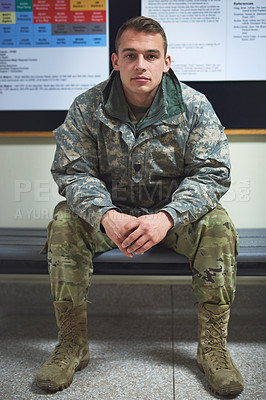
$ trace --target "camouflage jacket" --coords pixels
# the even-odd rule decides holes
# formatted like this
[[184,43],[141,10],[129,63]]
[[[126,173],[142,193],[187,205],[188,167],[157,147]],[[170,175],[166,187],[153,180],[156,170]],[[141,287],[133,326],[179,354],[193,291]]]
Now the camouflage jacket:
[[175,226],[195,221],[207,212],[215,207],[221,197],[230,187],[230,163],[227,139],[221,124],[205,96],[184,84],[179,82],[171,69],[163,78],[147,116],[139,125],[134,126],[128,116],[128,110],[118,72],[113,72],[109,80],[101,83],[77,97],[73,103],[63,124],[54,131],[57,142],[56,152],[51,171],[59,189],[59,193],[65,197],[72,211],[99,230],[101,219],[107,210],[114,208],[122,212],[137,216],[164,210],[172,216]]

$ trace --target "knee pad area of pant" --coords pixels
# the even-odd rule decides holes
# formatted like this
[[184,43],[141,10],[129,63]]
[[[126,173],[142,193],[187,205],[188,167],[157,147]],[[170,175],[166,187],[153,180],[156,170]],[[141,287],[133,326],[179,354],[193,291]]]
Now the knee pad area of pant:
[[66,223],[79,221],[79,217],[74,213],[71,210],[65,201],[60,203],[55,207],[54,214],[53,219],[54,217],[54,221],[62,223],[66,222]]
[[215,237],[216,235],[220,236],[223,232],[226,236],[237,237],[237,233],[235,229],[234,225],[232,221],[223,207],[219,205],[214,209],[201,218],[198,222],[198,228],[205,232],[210,232],[210,230]]

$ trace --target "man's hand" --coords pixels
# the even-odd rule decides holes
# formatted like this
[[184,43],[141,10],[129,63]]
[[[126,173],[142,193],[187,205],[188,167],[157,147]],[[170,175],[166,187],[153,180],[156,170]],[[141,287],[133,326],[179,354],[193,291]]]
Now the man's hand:
[[107,211],[102,218],[101,223],[103,226],[107,235],[118,247],[125,255],[129,257],[133,257],[133,255],[126,250],[123,246],[122,248],[122,243],[132,232],[131,227],[127,228],[127,225],[138,219],[136,217],[132,216],[122,213],[120,213],[113,209]]
[[123,250],[124,255],[126,250],[128,254],[132,254],[133,252],[137,254],[142,254],[156,244],[162,241],[166,235],[168,231],[173,225],[173,221],[171,216],[163,211],[156,214],[148,215],[144,215],[140,217],[128,222],[125,226],[125,232],[129,232],[125,239],[121,242],[121,247],[124,251]]

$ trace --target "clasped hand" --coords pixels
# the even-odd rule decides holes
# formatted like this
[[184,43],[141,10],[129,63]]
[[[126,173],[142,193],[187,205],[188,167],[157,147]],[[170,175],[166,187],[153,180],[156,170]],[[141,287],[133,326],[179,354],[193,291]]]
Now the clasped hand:
[[108,236],[126,256],[133,257],[132,253],[139,254],[143,254],[154,245],[162,241],[166,235],[168,231],[173,225],[173,221],[170,215],[163,211],[154,214],[137,217],[132,216],[118,212],[112,209],[107,212],[103,217],[101,222]]

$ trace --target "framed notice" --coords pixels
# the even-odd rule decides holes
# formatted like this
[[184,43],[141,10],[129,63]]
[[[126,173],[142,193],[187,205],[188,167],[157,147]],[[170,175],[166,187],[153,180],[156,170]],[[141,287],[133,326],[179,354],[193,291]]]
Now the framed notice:
[[169,53],[172,58],[172,67],[181,80],[188,81],[262,81],[266,79],[266,0],[260,0],[245,1],[220,0],[142,0],[142,15],[153,18],[160,22],[167,34],[169,46]]

